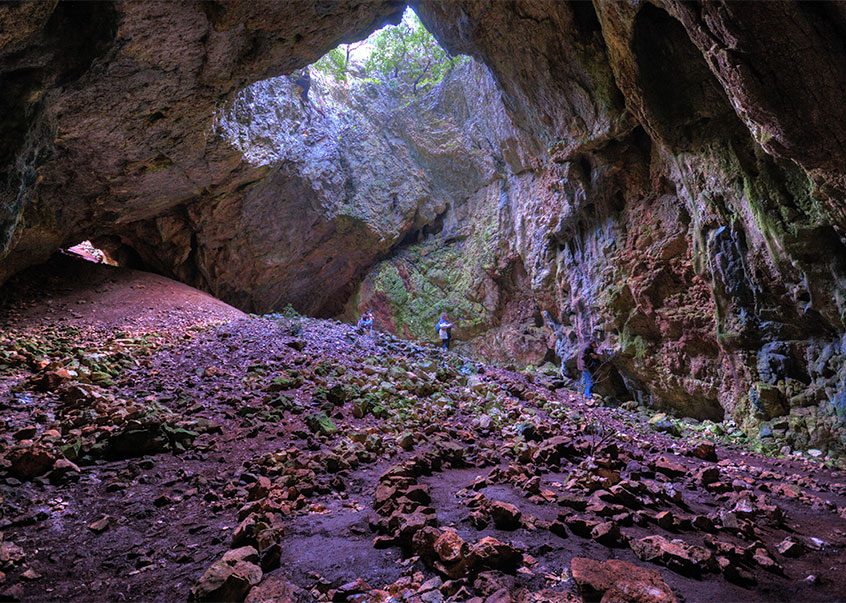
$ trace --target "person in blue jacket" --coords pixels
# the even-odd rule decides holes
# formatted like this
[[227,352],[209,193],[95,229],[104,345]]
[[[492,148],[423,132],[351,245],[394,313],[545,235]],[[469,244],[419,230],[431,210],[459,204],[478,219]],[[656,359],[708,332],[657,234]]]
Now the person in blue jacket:
[[451,330],[454,325],[448,321],[447,313],[444,313],[436,325],[436,331],[437,331],[442,344],[442,349],[448,351],[451,337]]
[[358,328],[362,330],[362,331],[367,330],[371,335],[373,328],[373,315],[372,310],[367,310],[360,318],[358,324]]

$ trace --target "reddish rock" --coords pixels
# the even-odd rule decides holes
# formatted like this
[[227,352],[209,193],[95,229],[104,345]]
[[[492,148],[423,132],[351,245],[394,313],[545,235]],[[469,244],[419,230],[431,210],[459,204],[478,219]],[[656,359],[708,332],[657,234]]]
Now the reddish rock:
[[574,515],[564,518],[564,522],[573,534],[586,538],[590,537],[592,530],[601,522],[594,520],[587,519]]
[[697,515],[692,519],[691,523],[692,527],[700,531],[707,532],[712,532],[715,528],[714,522],[710,517],[703,515]]
[[655,461],[654,466],[655,470],[671,478],[675,478],[683,476],[688,472],[687,468],[680,464],[672,461],[665,457],[661,457]]
[[559,505],[568,507],[578,512],[584,511],[587,507],[588,503],[587,499],[582,496],[568,492],[566,492],[558,496],[557,501]]
[[694,474],[694,479],[696,483],[705,486],[717,482],[720,478],[720,469],[714,466],[708,466],[700,469]]
[[222,558],[211,565],[190,592],[190,600],[197,601],[240,601],[244,600],[249,590],[260,582],[263,575],[261,568],[255,564],[258,560],[258,552],[252,547],[244,547],[227,552]]
[[695,443],[689,450],[689,454],[700,459],[712,462],[717,462],[718,458],[715,444],[711,442],[703,440]]
[[35,382],[36,387],[42,391],[55,391],[63,384],[73,379],[73,377],[67,369],[62,368],[54,371],[48,371],[39,376]]
[[486,597],[503,590],[509,591],[514,588],[514,577],[495,570],[484,571],[479,573],[473,584],[474,590],[479,594]]
[[403,513],[399,510],[390,517],[389,525],[396,526],[396,533],[402,542],[407,543],[411,543],[412,538],[416,532],[426,526],[437,526],[437,518],[432,508],[419,508],[410,513]]
[[24,480],[32,478],[45,473],[51,469],[56,461],[56,459],[52,451],[38,444],[29,443],[27,446],[23,441],[20,447],[14,449],[8,453],[7,458],[11,464],[9,470],[14,476]]
[[658,571],[619,560],[598,561],[585,558],[576,557],[571,562],[570,570],[581,595],[584,600],[600,600],[610,602],[675,603],[676,599],[671,589],[662,578]]
[[440,530],[431,526],[426,526],[416,532],[412,538],[412,550],[426,563],[430,565],[437,555],[435,548],[435,544],[443,534]]
[[471,560],[473,565],[485,568],[496,569],[507,572],[514,571],[522,560],[522,553],[515,547],[491,537],[485,537],[472,546],[468,556]]
[[620,531],[619,526],[613,522],[604,522],[594,527],[591,531],[591,538],[600,544],[610,547],[621,546],[624,539],[623,535]]
[[56,460],[50,473],[49,476],[51,483],[59,483],[78,478],[81,471],[77,465],[67,459],[61,458]]
[[662,528],[666,530],[672,530],[675,526],[676,521],[672,511],[664,511],[657,514],[655,519],[657,524]]
[[443,562],[448,563],[455,563],[465,557],[469,549],[467,543],[455,532],[448,530],[443,532],[434,545],[434,551]]
[[783,568],[772,558],[767,550],[763,548],[756,548],[752,556],[752,560],[762,568],[768,571],[778,574],[783,574]]
[[265,476],[260,476],[257,481],[250,485],[248,489],[248,501],[256,501],[267,497],[271,490],[272,485],[269,479]]
[[14,568],[26,560],[26,555],[23,549],[19,546],[7,541],[0,541],[0,570],[7,571]]
[[110,524],[111,520],[110,516],[106,516],[88,525],[89,529],[98,534],[103,532],[107,530]]
[[280,576],[268,575],[263,579],[259,585],[251,589],[244,603],[265,603],[272,602],[299,603],[311,603],[314,599],[307,591],[289,582]]
[[637,557],[643,561],[661,563],[673,570],[685,575],[698,576],[701,572],[713,569],[714,563],[712,553],[703,547],[687,544],[683,540],[677,539],[670,541],[658,535],[630,541],[630,546]]
[[491,501],[489,505],[489,512],[496,527],[503,530],[513,530],[519,528],[522,516],[522,512],[515,505],[500,501]]

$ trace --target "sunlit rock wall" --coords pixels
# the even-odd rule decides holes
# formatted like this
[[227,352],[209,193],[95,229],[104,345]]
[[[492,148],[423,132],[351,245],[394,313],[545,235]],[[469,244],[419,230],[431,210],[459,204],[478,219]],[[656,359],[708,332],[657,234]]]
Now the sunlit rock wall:
[[448,3],[420,1],[419,16],[449,48],[478,56],[491,68],[514,122],[547,146],[547,193],[523,198],[519,210],[534,236],[513,242],[542,308],[550,311],[557,333],[557,351],[567,369],[578,344],[593,333],[612,356],[613,370],[599,389],[618,398],[629,397],[698,417],[733,416],[772,449],[781,445],[842,447],[846,392],[843,343],[846,247],[843,234],[844,105],[834,98],[846,81],[843,53],[844,12],[840,6],[793,3],[710,3],[706,4],[599,2]]
[[148,266],[214,292],[217,288],[194,259],[199,253],[192,242],[205,225],[193,219],[232,193],[262,178],[227,141],[211,136],[216,108],[252,82],[286,73],[316,59],[339,42],[360,39],[389,20],[398,21],[405,4],[391,0],[343,0],[328,3],[303,0],[158,3],[154,2],[36,2],[0,4],[0,237],[0,283],[20,269],[45,260],[54,250],[88,239],[111,237],[135,250]]

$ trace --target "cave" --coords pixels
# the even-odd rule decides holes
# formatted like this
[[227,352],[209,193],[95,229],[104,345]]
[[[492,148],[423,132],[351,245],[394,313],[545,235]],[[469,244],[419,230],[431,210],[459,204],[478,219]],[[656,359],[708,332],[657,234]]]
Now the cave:
[[[846,587],[838,554],[846,548],[842,475],[846,446],[846,162],[842,4],[810,2],[730,3],[424,0],[156,3],[44,1],[0,4],[0,496],[0,600],[195,600],[628,600],[645,589],[659,600],[764,600],[776,591],[788,600],[837,599]],[[445,313],[453,324],[449,351],[440,351],[436,322]],[[584,368],[591,349],[603,370]]]

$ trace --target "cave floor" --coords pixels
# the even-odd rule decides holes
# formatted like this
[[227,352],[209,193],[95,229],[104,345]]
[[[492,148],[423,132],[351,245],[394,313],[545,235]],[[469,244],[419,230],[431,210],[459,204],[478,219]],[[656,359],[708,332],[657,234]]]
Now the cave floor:
[[[0,293],[0,514],[0,596],[3,600],[126,601],[205,599],[301,601],[559,601],[598,600],[610,585],[570,566],[573,558],[615,559],[657,572],[657,591],[636,570],[609,574],[613,600],[748,601],[837,601],[846,591],[846,473],[810,461],[764,457],[717,439],[713,447],[689,436],[675,438],[650,430],[647,414],[605,407],[564,389],[552,390],[550,378],[502,370],[383,334],[365,335],[342,323],[289,316],[253,317],[162,277],[62,258],[15,278]],[[240,566],[219,561],[231,550],[238,550]]]

